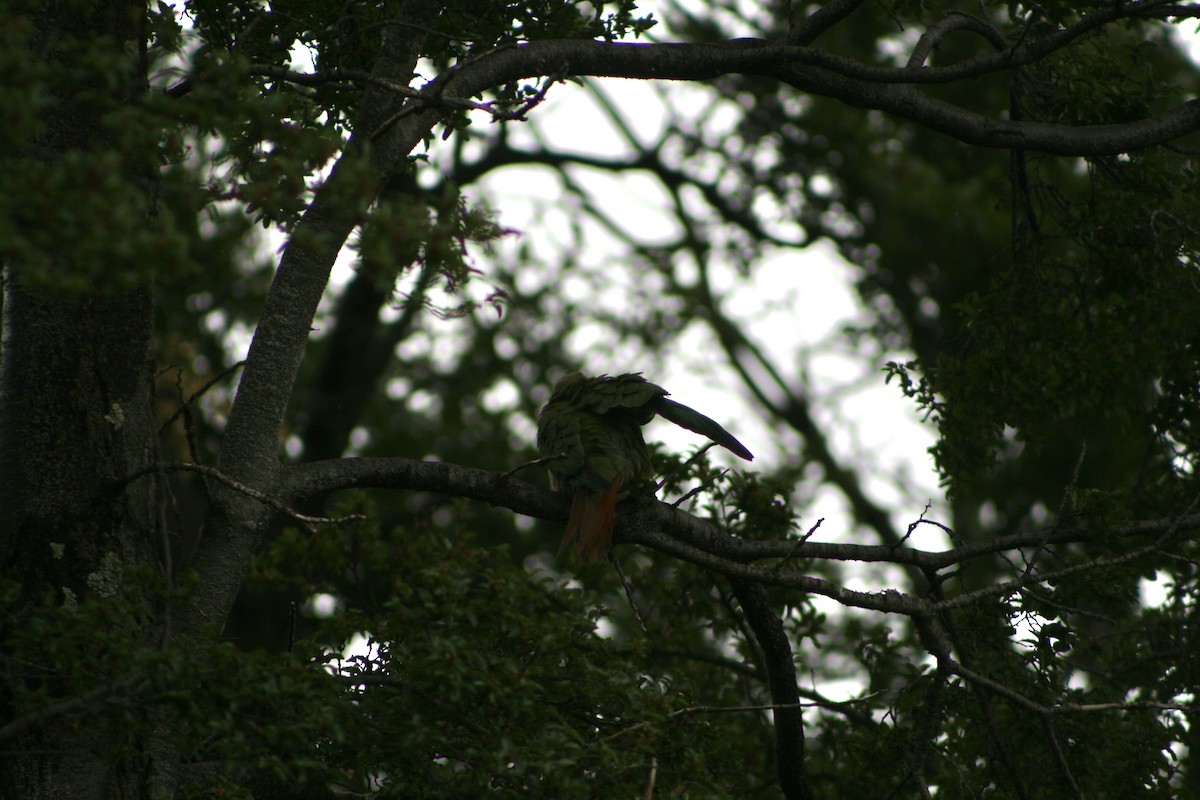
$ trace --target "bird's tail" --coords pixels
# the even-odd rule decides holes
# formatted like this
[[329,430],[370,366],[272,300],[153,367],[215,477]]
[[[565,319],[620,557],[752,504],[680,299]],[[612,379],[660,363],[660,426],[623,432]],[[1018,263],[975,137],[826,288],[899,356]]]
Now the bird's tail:
[[749,461],[753,460],[753,455],[749,450],[715,421],[693,409],[664,397],[657,399],[655,408],[658,414],[668,420],[684,428],[704,436],[743,459]]
[[574,541],[580,561],[585,563],[603,561],[608,552],[611,542],[619,484],[619,479],[614,479],[610,488],[602,493],[585,490],[577,490],[574,495],[564,537],[558,551],[559,557]]

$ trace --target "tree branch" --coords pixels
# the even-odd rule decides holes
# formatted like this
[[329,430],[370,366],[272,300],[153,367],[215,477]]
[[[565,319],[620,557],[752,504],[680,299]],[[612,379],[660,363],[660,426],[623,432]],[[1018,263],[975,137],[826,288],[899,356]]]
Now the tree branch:
[[763,668],[766,673],[772,701],[776,743],[776,768],[781,789],[788,800],[807,800],[812,794],[805,767],[804,726],[792,649],[782,621],[769,603],[763,586],[755,582],[732,579],[731,587],[763,652]]
[[[281,468],[278,439],[317,307],[338,252],[387,177],[434,123],[437,113],[426,110],[413,115],[368,150],[360,136],[353,137],[292,232],[271,285],[250,348],[224,436],[218,469],[223,474],[243,485],[273,496]],[[227,487],[214,493],[209,537],[200,543],[193,566],[204,577],[179,617],[184,632],[226,619],[272,511],[243,493]],[[377,77],[404,82],[411,80],[423,34],[409,39],[396,35],[386,40],[373,73]],[[364,112],[356,122],[356,130],[367,130],[398,101],[395,94],[371,85],[363,102]],[[397,22],[419,22],[438,12],[434,0],[407,0],[398,11]]]
[[[617,542],[643,545],[728,576],[821,594],[847,606],[911,615],[931,613],[929,603],[917,597],[892,590],[868,593],[850,590],[829,581],[801,574],[795,570],[746,564],[746,548],[753,543],[731,536],[717,525],[663,503],[625,503],[616,517]],[[342,488],[383,488],[431,491],[488,502],[535,518],[566,521],[570,502],[564,494],[547,491],[496,473],[451,464],[387,458],[347,458],[300,464],[287,469],[279,496],[293,503],[308,496]],[[903,551],[899,548],[859,546],[875,560],[888,561],[888,554]],[[796,542],[776,542],[783,556],[794,551]],[[827,553],[847,545],[824,545]],[[804,550],[805,558],[815,556]]]
[[120,481],[116,486],[116,490],[122,490],[136,479],[153,474],[172,472],[191,472],[213,479],[237,492],[253,499],[303,524],[311,532],[315,532],[315,526],[322,524],[338,524],[367,519],[363,515],[357,514],[336,518],[305,514],[289,507],[281,501],[265,493],[237,481],[214,468],[199,464],[182,462],[154,463],[136,472]]
[[831,28],[854,11],[862,4],[862,0],[832,0],[823,5],[799,24],[793,27],[788,38],[790,45],[808,45],[825,31]]
[[966,29],[984,36],[995,49],[1002,51],[1007,48],[1007,41],[997,28],[985,21],[957,11],[950,11],[943,19],[928,28],[922,35],[915,46],[906,65],[906,69],[922,68],[931,52],[947,34],[955,30]]
[[[924,551],[906,547],[786,540],[758,541],[733,537],[717,525],[660,502],[647,505],[623,504],[615,522],[618,543],[641,544],[722,573],[823,594],[847,605],[899,613],[932,613],[934,605],[897,592],[875,593],[851,592],[826,581],[776,567],[750,566],[754,561],[787,558],[789,563],[814,559],[910,565],[934,572],[985,555],[1022,548],[1085,542],[1093,538],[1088,528],[1055,526],[969,543],[944,551]],[[535,518],[559,521],[566,519],[569,505],[567,497],[497,473],[443,462],[427,462],[396,458],[344,458],[305,463],[286,468],[277,497],[293,505],[310,496],[341,489],[372,488],[430,491],[483,501]],[[1131,522],[1108,531],[1108,535],[1135,537],[1200,529],[1200,513],[1180,517]],[[1009,584],[978,590],[986,594],[1016,590],[1045,577],[1041,575]],[[943,603],[945,608],[962,606],[961,597]],[[1068,568],[1072,573],[1088,566],[1083,564]]]
[[613,77],[674,80],[706,80],[733,72],[774,77],[807,93],[834,98],[854,106],[882,110],[969,143],[985,147],[1025,149],[1059,155],[1090,156],[1116,154],[1160,144],[1200,130],[1200,103],[1193,100],[1157,115],[1128,123],[1075,126],[992,118],[919,93],[911,84],[944,82],[1028,64],[1070,41],[1067,30],[1077,36],[1122,16],[1112,8],[1090,15],[1073,27],[1038,42],[1055,41],[1055,48],[1027,46],[973,59],[970,67],[926,68],[874,68],[821,51],[756,40],[695,44],[634,44],[570,40],[548,40],[497,50],[433,82],[427,91],[432,101],[439,95],[465,99],[507,82],[548,75]]

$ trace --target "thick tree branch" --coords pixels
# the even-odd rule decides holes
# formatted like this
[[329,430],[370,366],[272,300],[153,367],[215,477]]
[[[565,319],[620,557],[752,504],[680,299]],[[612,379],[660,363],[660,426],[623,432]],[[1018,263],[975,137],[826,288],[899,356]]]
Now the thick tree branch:
[[771,605],[762,586],[756,582],[733,579],[730,584],[763,654],[763,668],[766,673],[772,701],[776,743],[776,768],[781,789],[788,800],[805,800],[813,796],[805,770],[804,725],[792,649],[783,622]]
[[[642,509],[623,506],[617,521],[620,541],[635,542],[656,524],[691,543],[712,550],[718,557],[742,564],[769,559],[814,559],[905,564],[935,572],[975,558],[1023,548],[1086,542],[1094,537],[1087,526],[1057,525],[969,543],[944,551],[926,551],[900,546],[851,544],[788,540],[761,541],[735,538],[714,524],[661,502]],[[382,488],[438,492],[483,501],[535,518],[565,521],[569,504],[563,496],[498,473],[453,464],[397,458],[344,458],[305,463],[286,468],[278,496],[282,502],[297,504],[311,496],[341,489]],[[1194,531],[1200,527],[1200,513],[1181,517],[1134,521],[1106,531],[1106,536],[1135,537]]]
[[[810,558],[914,565],[931,573],[985,554],[1028,547],[1085,541],[1091,538],[1086,528],[1043,530],[983,541],[940,552],[919,551],[910,548],[792,541],[753,541],[731,536],[719,526],[663,503],[631,503],[622,504],[616,520],[616,539],[619,543],[640,544],[727,576],[820,594],[847,606],[913,616],[925,616],[958,607],[991,596],[1009,593],[1058,575],[1069,575],[1115,560],[1088,562],[1051,573],[1024,576],[1019,580],[985,588],[968,595],[937,602],[892,590],[861,593],[783,566]],[[566,520],[569,505],[565,496],[496,473],[446,463],[384,458],[351,458],[313,462],[287,468],[279,495],[283,502],[296,503],[311,495],[347,488],[382,488],[431,491],[488,502],[532,517],[551,520]],[[1200,514],[1181,518],[1132,523],[1117,530],[1121,535],[1171,534],[1200,525]],[[751,563],[763,559],[783,559],[779,566],[759,566]],[[1138,556],[1151,552],[1154,547],[1141,547]]]
[[[389,174],[430,128],[435,118],[416,112],[369,150],[360,136],[353,138],[293,231],[269,291],[249,351],[225,433],[219,465],[220,472],[240,483],[272,495],[280,469],[279,435],[316,310],[338,252]],[[223,622],[236,596],[271,510],[236,490],[226,488],[214,496],[214,515],[209,527],[212,535],[200,543],[193,567],[205,578],[181,615],[181,628],[186,632],[214,622]],[[404,82],[411,80],[422,38],[397,36],[387,39],[373,73],[379,78]],[[367,93],[357,128],[368,130],[403,98],[373,85]],[[424,20],[437,12],[438,4],[429,0],[408,0],[397,14],[397,22]],[[401,24],[395,30],[412,31]]]
[[[1115,154],[1165,143],[1200,129],[1200,103],[1190,101],[1153,117],[1126,123],[1078,126],[996,119],[923,95],[908,84],[941,82],[969,77],[972,71],[959,68],[874,68],[820,51],[755,40],[740,40],[711,44],[632,44],[563,40],[538,42],[492,52],[435,81],[425,94],[431,104],[443,97],[464,100],[511,81],[549,75],[613,77],[673,80],[706,80],[730,73],[756,74],[776,78],[807,93],[839,99],[850,105],[885,111],[968,143],[986,147],[1017,148],[1059,155],[1090,156]],[[979,72],[995,71],[1033,62],[1027,47],[975,59],[989,67]],[[1112,10],[1087,17],[1100,19],[1091,27],[1098,27]]]
[[[288,468],[280,496],[285,502],[298,503],[306,496],[346,488],[382,488],[430,491],[479,500],[537,518],[565,522],[570,505],[566,496],[491,472],[451,464],[387,458],[347,458],[303,464]],[[617,516],[616,529],[618,542],[642,544],[726,575],[823,594],[847,605],[901,613],[925,613],[925,601],[895,592],[871,593],[851,591],[830,582],[791,570],[753,566],[743,563],[738,555],[748,542],[730,536],[718,526],[663,503],[640,504],[636,501],[623,504]]]
[[566,497],[498,473],[441,462],[433,462],[396,458],[344,458],[305,463],[287,468],[280,495],[290,502],[297,503],[308,497],[340,489],[367,488],[381,488],[438,492],[487,502],[531,517],[555,520],[566,520],[569,503]]

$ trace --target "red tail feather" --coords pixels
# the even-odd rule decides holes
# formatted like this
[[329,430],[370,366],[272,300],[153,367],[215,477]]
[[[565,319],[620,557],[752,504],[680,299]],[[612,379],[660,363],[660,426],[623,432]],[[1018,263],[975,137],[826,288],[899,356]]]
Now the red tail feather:
[[614,478],[610,489],[602,494],[586,491],[577,491],[574,496],[564,538],[559,549],[559,556],[572,542],[576,542],[577,552],[582,562],[596,562],[604,559],[610,547],[619,485],[619,479]]

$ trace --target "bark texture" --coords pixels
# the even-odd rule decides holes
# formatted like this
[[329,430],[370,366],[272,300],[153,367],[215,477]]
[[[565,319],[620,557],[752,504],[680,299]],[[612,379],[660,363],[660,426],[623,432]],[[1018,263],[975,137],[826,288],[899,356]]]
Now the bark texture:
[[[63,249],[39,264],[12,260],[4,265],[3,360],[0,370],[0,569],[21,586],[17,606],[9,620],[21,620],[21,608],[51,604],[67,615],[88,598],[103,601],[124,592],[127,566],[155,564],[159,556],[151,481],[141,481],[117,490],[120,480],[154,461],[153,377],[151,353],[153,296],[150,290],[126,279],[143,265],[114,263],[80,278],[76,265],[60,254],[90,243],[71,241],[66,229]],[[138,3],[48,3],[37,4],[30,14],[36,25],[32,51],[54,81],[47,86],[52,98],[41,114],[41,127],[21,157],[38,160],[47,167],[88,161],[109,145],[104,115],[135,99],[145,85],[144,6]],[[0,796],[27,799],[132,796],[153,785],[151,759],[131,765],[110,757],[113,748],[125,745],[140,751],[129,730],[90,713],[117,689],[98,676],[95,691],[80,694],[67,678],[68,670],[52,658],[33,664],[6,663],[0,694],[0,719],[21,721],[12,705],[21,690],[43,691],[48,703],[24,734],[7,740],[0,775]],[[79,49],[108,51],[116,68],[108,72],[61,69]],[[146,636],[155,636],[153,621],[142,621]],[[144,185],[144,177],[129,173],[121,178]],[[17,631],[0,629],[0,644]]]

